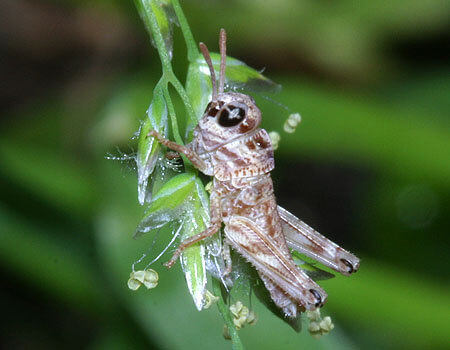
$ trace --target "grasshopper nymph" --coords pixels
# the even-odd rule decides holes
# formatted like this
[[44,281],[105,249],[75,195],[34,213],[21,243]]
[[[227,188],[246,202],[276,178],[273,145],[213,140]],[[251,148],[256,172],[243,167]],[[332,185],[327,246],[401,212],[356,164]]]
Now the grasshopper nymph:
[[220,33],[220,44],[221,61],[218,87],[209,51],[204,44],[200,42],[200,48],[209,67],[213,88],[212,99],[206,108],[204,115],[195,129],[193,141],[185,147],[165,139],[155,131],[151,131],[149,135],[157,138],[160,143],[177,152],[185,155],[195,167],[205,174],[214,177],[210,201],[210,225],[206,230],[183,241],[176,250],[166,266],[171,267],[184,249],[191,245],[217,233],[220,229],[223,221],[225,236],[223,253],[227,266],[227,272],[231,272],[231,261],[228,254],[230,246],[254,266],[258,272],[276,305],[282,309],[287,317],[296,317],[299,312],[316,309],[324,304],[327,298],[325,291],[301,270],[293,261],[289,248],[296,250],[347,276],[359,269],[358,258],[324,237],[287,211],[276,204],[270,172],[274,169],[274,153],[268,133],[259,127],[261,120],[261,113],[253,98],[245,94],[234,92],[224,92],[226,61],[226,32],[222,29]]

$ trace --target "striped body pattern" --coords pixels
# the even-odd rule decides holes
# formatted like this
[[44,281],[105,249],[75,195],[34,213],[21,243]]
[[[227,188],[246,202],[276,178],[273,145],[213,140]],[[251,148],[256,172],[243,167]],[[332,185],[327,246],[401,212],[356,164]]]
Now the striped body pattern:
[[[205,162],[205,174],[215,176],[211,196],[211,211],[217,214],[225,226],[225,242],[249,261],[257,270],[276,304],[282,308],[287,316],[296,317],[299,306],[303,309],[313,309],[325,302],[327,294],[301,270],[295,264],[290,254],[283,231],[274,193],[270,173],[274,168],[274,154],[268,134],[264,129],[258,128],[261,118],[261,113],[252,98],[243,94],[232,92],[217,96],[218,102],[209,105],[194,133],[194,140],[189,146]],[[235,107],[245,109],[246,120],[231,127],[222,127],[218,121],[222,113],[226,113]]]
[[182,242],[166,266],[171,267],[184,249],[218,232],[223,222],[225,235],[223,254],[227,267],[225,273],[229,273],[232,268],[229,252],[229,246],[240,254],[255,267],[276,305],[281,308],[287,317],[295,317],[301,312],[321,307],[327,299],[327,293],[303,271],[295,263],[290,253],[290,248],[298,251],[345,275],[355,272],[359,267],[359,259],[323,236],[290,213],[277,205],[273,190],[273,185],[270,173],[274,168],[274,154],[269,135],[264,129],[259,128],[261,121],[261,112],[252,97],[240,93],[223,91],[225,72],[225,31],[222,29],[220,42],[221,52],[221,66],[218,92],[214,71],[207,47],[200,43],[201,49],[210,68],[213,90],[212,99],[206,108],[204,115],[195,129],[193,141],[186,146],[179,145],[164,138],[154,130],[149,134],[171,149],[184,154],[201,172],[214,178],[210,199],[210,225],[206,230]]

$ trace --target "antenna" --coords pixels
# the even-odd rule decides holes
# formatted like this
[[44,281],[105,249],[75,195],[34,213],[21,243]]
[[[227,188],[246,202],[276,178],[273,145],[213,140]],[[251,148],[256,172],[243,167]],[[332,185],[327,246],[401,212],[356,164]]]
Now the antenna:
[[202,42],[200,42],[199,45],[201,51],[209,68],[213,91],[212,94],[212,100],[215,100],[217,96],[217,88],[216,83],[217,85],[215,73],[210,54],[208,49],[206,45]]
[[221,60],[220,66],[219,85],[219,93],[223,93],[224,89],[225,78],[226,60],[226,33],[225,29],[222,28],[220,32],[220,41],[219,41]]

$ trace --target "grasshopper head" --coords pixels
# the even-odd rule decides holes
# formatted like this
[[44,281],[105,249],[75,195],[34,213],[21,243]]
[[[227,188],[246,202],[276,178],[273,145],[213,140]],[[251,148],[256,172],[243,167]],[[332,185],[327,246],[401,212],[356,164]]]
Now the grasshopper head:
[[206,149],[210,151],[236,138],[249,133],[257,129],[261,121],[261,113],[252,97],[244,94],[233,92],[228,92],[217,95],[216,99],[211,101],[206,108],[205,113],[198,125],[196,131],[196,135],[201,137]]
[[261,112],[255,103],[253,98],[245,94],[234,92],[224,92],[224,87],[226,63],[226,34],[223,28],[220,33],[220,39],[219,43],[220,47],[221,59],[219,85],[217,90],[215,73],[208,49],[203,43],[200,43],[200,48],[210,69],[211,79],[213,87],[212,99],[206,108],[204,116],[200,121],[195,131],[195,139],[200,137],[206,151],[211,151],[236,138],[249,133],[257,129],[261,121]]

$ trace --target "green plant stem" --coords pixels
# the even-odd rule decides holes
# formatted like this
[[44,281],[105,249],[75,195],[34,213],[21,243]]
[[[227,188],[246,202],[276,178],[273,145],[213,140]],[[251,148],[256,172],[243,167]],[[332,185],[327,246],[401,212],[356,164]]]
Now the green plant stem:
[[192,33],[180,5],[178,0],[172,0],[172,4],[182,31],[187,47],[187,51],[188,61],[192,63],[196,60],[199,54],[199,50],[198,50],[196,42],[193,37]]
[[232,317],[229,309],[225,303],[222,296],[220,281],[218,279],[212,278],[213,293],[219,297],[217,304],[220,313],[225,322],[225,324],[228,328],[229,333],[231,338],[232,346],[232,350],[243,350],[244,348],[237,331],[234,325]]
[[[168,112],[170,117],[173,135],[176,142],[181,145],[185,145],[184,144],[179,132],[175,111],[169,92],[167,82],[163,88],[163,93],[167,106]],[[192,165],[188,158],[184,154],[180,154],[181,157],[185,166],[186,173],[197,173],[197,171]]]
[[[195,121],[195,113],[188,96],[183,86],[174,74],[171,64],[170,56],[165,45],[163,37],[158,25],[156,18],[151,8],[150,0],[136,0],[136,5],[143,20],[148,30],[153,36],[158,53],[161,60],[163,74],[162,78],[166,83],[164,90],[164,95],[168,105],[171,121],[175,141],[180,144],[184,144],[180,135],[175,110],[171,102],[167,87],[167,83],[171,83],[181,98],[190,119]],[[188,48],[188,59],[195,56],[194,60],[199,55],[191,32],[178,1],[176,1],[173,5],[181,26]],[[170,108],[173,108],[171,113]]]
[[159,29],[157,21],[154,15],[150,4],[151,0],[135,0],[136,5],[141,16],[146,26],[148,31],[152,34],[162,65],[163,72],[163,76],[168,72],[172,72],[172,68],[169,54],[166,49],[163,37]]
[[173,135],[175,140],[178,144],[182,145],[184,144],[180,134],[176,118],[176,114],[175,109],[172,102],[168,88],[168,84],[166,83],[163,88],[163,94],[167,105],[168,111],[170,117]]
[[[135,0],[139,12],[148,30],[152,34],[162,65],[162,77],[160,81],[162,85],[163,93],[167,106],[171,122],[172,130],[175,141],[180,145],[184,144],[180,134],[175,111],[168,88],[168,84],[171,83],[181,98],[188,114],[191,120],[196,120],[194,111],[188,96],[184,88],[175,75],[172,68],[169,54],[165,45],[164,40],[156,19],[150,5],[150,0]],[[221,296],[220,282],[213,278],[213,289],[215,294],[219,296],[218,307],[228,329],[231,337],[232,345],[233,350],[242,350],[244,349],[234,325],[232,317],[228,308]],[[186,19],[179,4],[178,0],[171,0],[182,30],[183,35],[187,46],[189,62],[193,62],[197,59],[199,52]],[[182,156],[187,172],[192,172],[196,171],[192,166],[188,159],[183,155]]]
[[179,95],[182,100],[187,112],[188,112],[188,115],[191,120],[196,120],[195,115],[195,113],[191,104],[189,97],[181,83],[175,78],[170,81]]

